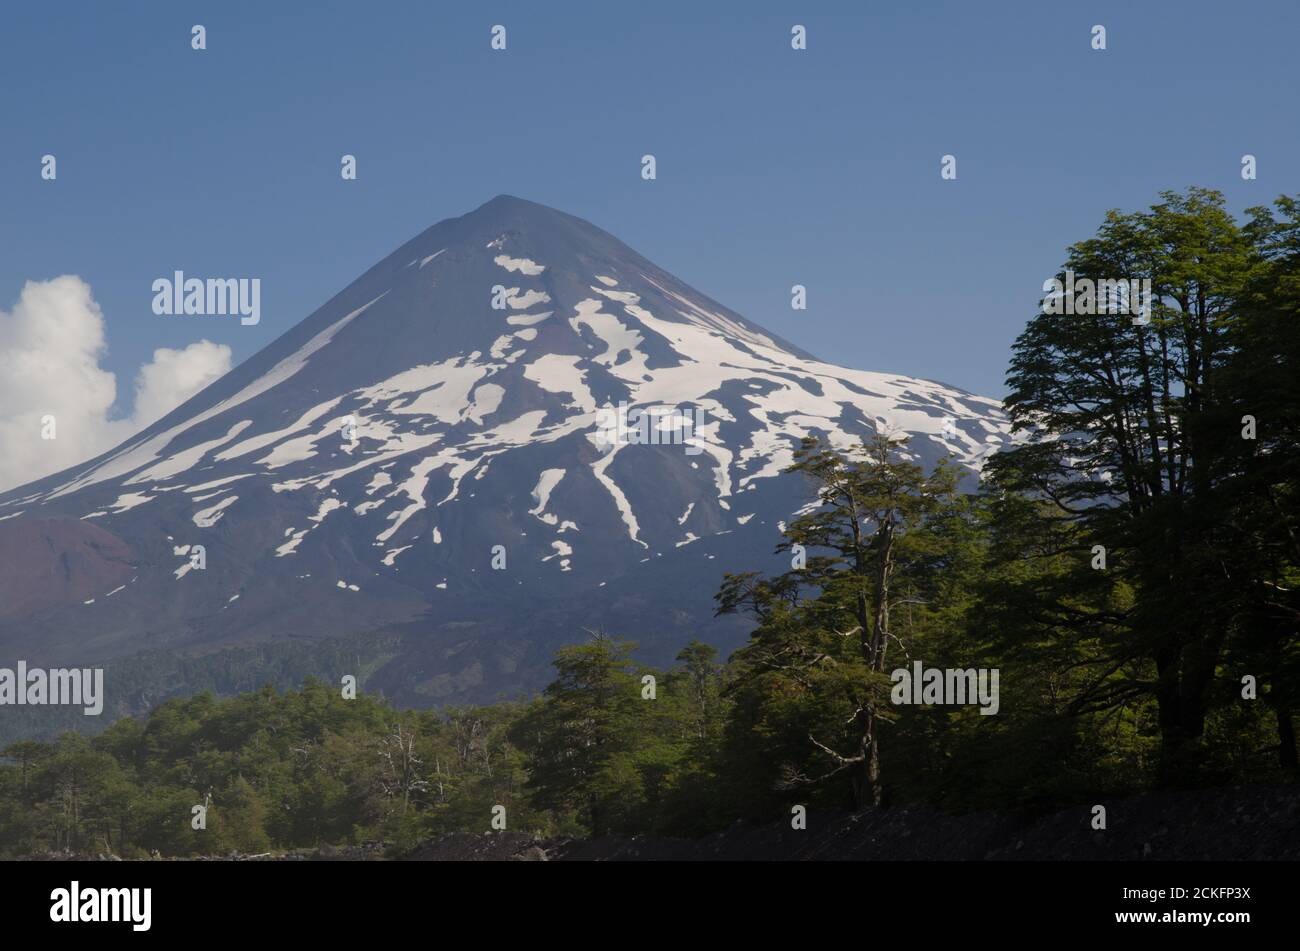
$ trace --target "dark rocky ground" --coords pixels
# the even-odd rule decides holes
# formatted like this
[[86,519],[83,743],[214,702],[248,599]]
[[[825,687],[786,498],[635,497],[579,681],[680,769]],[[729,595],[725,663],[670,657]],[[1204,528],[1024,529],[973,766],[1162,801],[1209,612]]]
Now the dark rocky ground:
[[[805,831],[792,830],[788,822],[737,826],[699,839],[652,838],[544,839],[522,832],[454,833],[427,842],[405,858],[416,861],[825,860],[1064,860],[1140,861],[1145,860],[1300,860],[1300,785],[1156,793],[1107,802],[1107,830],[1095,832],[1091,826],[1091,803],[1030,819],[988,812],[953,816],[922,809],[899,808],[848,813],[810,813]],[[343,861],[386,859],[382,843],[256,856],[211,857],[218,860]]]
[[809,814],[807,830],[795,831],[785,822],[761,826],[738,826],[697,840],[642,838],[544,841],[519,833],[447,836],[429,843],[410,857],[416,860],[1111,860],[1300,860],[1300,787],[1253,788],[1154,794],[1107,803],[1107,831],[1092,830],[1090,805],[1066,809],[1029,822],[1003,815],[980,813],[954,817],[920,809],[870,810],[854,814]]

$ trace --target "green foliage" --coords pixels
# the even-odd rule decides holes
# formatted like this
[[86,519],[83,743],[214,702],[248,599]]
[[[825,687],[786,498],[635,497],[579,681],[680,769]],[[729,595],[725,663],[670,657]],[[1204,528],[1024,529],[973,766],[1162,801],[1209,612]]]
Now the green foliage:
[[[1060,672],[1087,676],[1068,685],[1071,713],[1093,712],[1146,731],[1151,721],[1138,710],[1154,700],[1160,781],[1169,784],[1219,780],[1223,744],[1206,735],[1217,704],[1232,701],[1220,680],[1249,657],[1258,673],[1269,671],[1283,735],[1290,730],[1297,611],[1291,581],[1297,564],[1295,538],[1297,342],[1295,202],[1280,200],[1281,221],[1259,208],[1247,226],[1239,227],[1216,192],[1194,188],[1184,194],[1168,193],[1146,213],[1110,213],[1096,237],[1073,246],[1066,267],[1081,278],[1140,277],[1152,282],[1150,324],[1134,323],[1127,315],[1044,313],[1035,316],[1014,347],[1007,408],[1025,443],[994,458],[987,469],[988,486],[1017,511],[1025,538],[1050,539],[1043,577],[1012,578],[988,600],[1016,604],[1035,621],[1029,629]],[[1280,754],[1294,763],[1294,737],[1279,741]],[[1105,570],[1089,563],[1096,545],[1106,550]],[[1263,438],[1243,438],[1248,417],[1254,420]]]
[[[807,565],[778,577],[727,575],[718,596],[721,611],[747,610],[757,621],[751,643],[734,656],[727,673],[732,702],[720,760],[728,797],[741,815],[774,816],[791,802],[862,803],[861,784],[846,776],[866,754],[883,750],[881,777],[891,798],[961,808],[1038,808],[1157,783],[1182,785],[1282,778],[1296,774],[1295,711],[1300,669],[1297,502],[1300,494],[1300,204],[1286,197],[1239,227],[1216,192],[1167,193],[1146,213],[1109,215],[1096,237],[1073,246],[1065,266],[1080,279],[1149,278],[1153,293],[1149,324],[1115,314],[1039,313],[1015,344],[1007,408],[1021,443],[990,460],[980,496],[957,500],[925,487],[923,473],[888,458],[881,441],[853,457],[808,444],[793,468],[814,477],[818,504],[790,525],[782,551],[804,545]],[[990,718],[963,707],[878,707],[884,665],[862,634],[874,626],[895,649],[932,667],[1000,670],[1001,713]],[[896,507],[894,578],[882,558],[890,509],[880,507],[882,494]],[[1242,676],[1254,676],[1262,703],[1243,701]],[[864,735],[863,720],[881,719],[880,737]],[[1258,425],[1257,439],[1242,438],[1248,417]]]
[[[165,701],[143,718],[122,718],[93,739],[70,732],[52,742],[18,741],[0,752],[0,855],[63,852],[135,856],[245,853],[382,841],[399,854],[442,832],[490,830],[494,806],[505,806],[508,828],[536,833],[581,835],[672,828],[704,830],[712,788],[711,762],[722,724],[721,671],[713,648],[695,642],[681,652],[682,666],[666,673],[635,667],[628,658],[631,645],[597,636],[590,644],[562,649],[556,657],[557,681],[533,704],[501,703],[487,707],[400,711],[365,693],[350,701],[336,688],[310,678],[297,691],[281,692],[271,687],[225,699],[206,693]],[[192,828],[193,808],[206,804],[206,829]],[[657,678],[652,699],[640,681],[646,674]]]

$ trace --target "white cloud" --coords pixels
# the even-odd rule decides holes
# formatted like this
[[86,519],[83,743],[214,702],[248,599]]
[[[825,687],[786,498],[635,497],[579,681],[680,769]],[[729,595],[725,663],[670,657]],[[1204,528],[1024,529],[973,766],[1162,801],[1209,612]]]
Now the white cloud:
[[214,382],[230,370],[231,352],[229,347],[202,340],[181,350],[161,348],[154,351],[152,362],[140,367],[135,382],[136,388],[133,419],[138,428],[143,428],[158,420],[202,389]]
[[[77,276],[66,275],[47,281],[27,281],[12,312],[0,311],[0,467],[0,491],[21,485],[99,455],[153,422],[227,372],[231,363],[231,348],[204,340],[181,349],[156,349],[151,362],[141,367],[136,377],[134,411],[128,419],[108,418],[117,394],[116,376],[98,365],[106,350],[104,319],[88,285]],[[55,417],[56,439],[42,439],[42,419],[48,415]]]

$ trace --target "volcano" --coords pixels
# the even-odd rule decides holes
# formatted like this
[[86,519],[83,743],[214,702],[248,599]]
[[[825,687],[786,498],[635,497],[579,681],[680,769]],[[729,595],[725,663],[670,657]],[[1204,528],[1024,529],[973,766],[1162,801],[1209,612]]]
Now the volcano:
[[[639,642],[644,660],[663,664],[692,638],[734,649],[748,632],[739,618],[714,618],[712,597],[725,571],[785,569],[788,557],[775,554],[783,523],[811,499],[807,484],[783,472],[803,436],[814,434],[845,450],[883,429],[911,436],[908,452],[922,464],[950,455],[971,473],[1011,438],[997,403],[939,383],[829,365],[697,292],[594,225],[535,203],[501,195],[467,215],[441,222],[399,248],[282,337],[152,426],[104,456],[0,496],[0,656],[81,667],[149,651],[208,657],[248,645],[390,635],[383,652],[355,659],[367,686],[414,705],[485,700],[535,689],[547,679],[552,650],[598,628]],[[604,420],[617,408],[674,407],[693,423],[687,440],[610,440]]]

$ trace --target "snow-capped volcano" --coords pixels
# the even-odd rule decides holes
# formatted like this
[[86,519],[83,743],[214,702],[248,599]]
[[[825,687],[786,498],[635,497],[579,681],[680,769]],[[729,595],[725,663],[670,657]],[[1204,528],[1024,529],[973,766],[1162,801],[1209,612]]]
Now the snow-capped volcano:
[[[739,634],[711,618],[711,596],[725,570],[777,569],[778,525],[806,501],[806,486],[782,472],[803,435],[819,435],[846,449],[879,428],[913,435],[912,451],[925,462],[949,453],[973,470],[1010,437],[996,402],[929,381],[844,369],[818,360],[695,291],[587,221],[503,195],[465,216],[436,224],[373,268],[279,340],[126,444],[88,463],[0,496],[0,595],[0,651],[79,664],[149,648],[206,649],[254,640],[401,631],[402,649],[375,678],[391,690],[436,701],[537,685],[553,648],[598,625],[641,641],[655,661],[695,636],[733,647]],[[611,407],[662,414],[639,438],[611,436]]]

